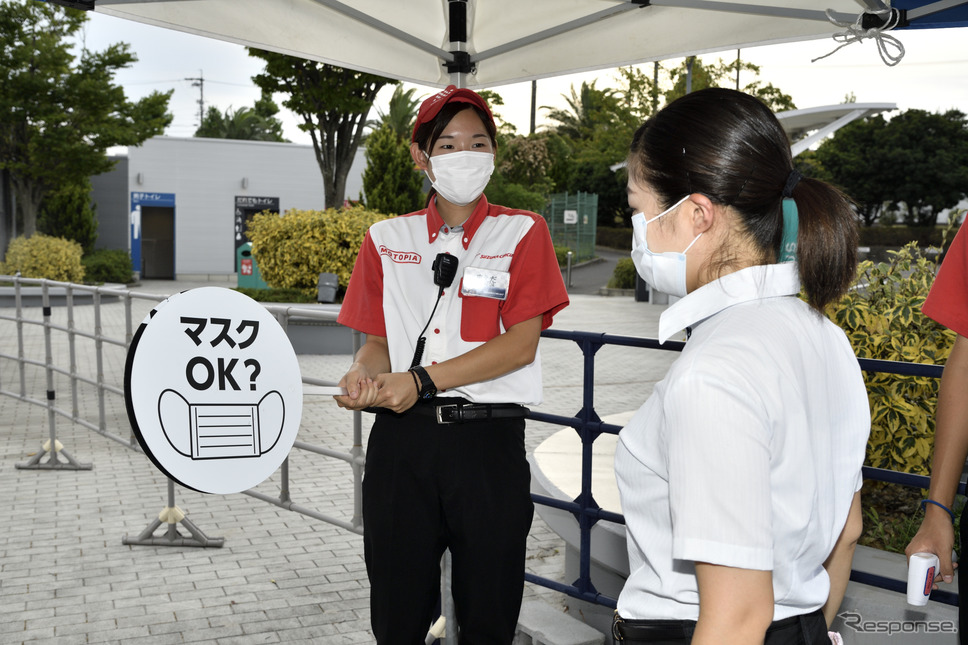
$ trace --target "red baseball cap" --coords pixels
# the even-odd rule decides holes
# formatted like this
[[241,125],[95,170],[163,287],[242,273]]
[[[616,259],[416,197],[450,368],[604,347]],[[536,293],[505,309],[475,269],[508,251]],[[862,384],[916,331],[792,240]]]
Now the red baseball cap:
[[486,102],[480,95],[473,91],[465,88],[458,88],[454,85],[450,85],[440,92],[428,98],[421,104],[416,118],[412,135],[412,142],[415,141],[417,131],[420,126],[436,117],[436,116],[445,105],[451,102],[460,102],[470,104],[480,109],[485,113],[492,124],[494,124],[493,116]]

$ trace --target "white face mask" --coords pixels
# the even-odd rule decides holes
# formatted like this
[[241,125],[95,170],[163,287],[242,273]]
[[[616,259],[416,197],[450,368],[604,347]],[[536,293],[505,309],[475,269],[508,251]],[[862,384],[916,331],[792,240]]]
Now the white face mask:
[[494,169],[494,154],[471,151],[459,151],[431,157],[428,154],[428,163],[434,175],[433,186],[439,194],[454,205],[465,206],[479,198],[487,184]]
[[702,234],[697,235],[683,252],[670,252],[654,253],[648,248],[646,235],[647,225],[672,211],[688,199],[687,195],[668,209],[646,221],[644,214],[640,212],[632,216],[633,232],[633,241],[631,255],[639,275],[657,291],[682,298],[687,294],[686,279],[686,253]]

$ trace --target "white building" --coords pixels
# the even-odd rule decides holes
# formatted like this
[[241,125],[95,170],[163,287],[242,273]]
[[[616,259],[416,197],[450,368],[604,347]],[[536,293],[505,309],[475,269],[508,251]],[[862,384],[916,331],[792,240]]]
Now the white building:
[[[262,210],[324,209],[323,182],[312,145],[220,139],[155,137],[136,147],[130,147],[113,172],[92,178],[99,225],[98,248],[128,249],[136,274],[149,279],[233,279],[236,273],[237,248],[247,240],[242,236],[246,220]],[[365,165],[364,150],[360,148],[347,179],[346,199],[358,199],[362,193],[362,175]]]

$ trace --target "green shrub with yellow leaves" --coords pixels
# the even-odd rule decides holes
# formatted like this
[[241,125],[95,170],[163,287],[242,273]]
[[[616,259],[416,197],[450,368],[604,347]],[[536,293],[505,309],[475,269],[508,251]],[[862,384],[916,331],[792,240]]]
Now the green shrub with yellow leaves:
[[[930,289],[938,268],[937,254],[929,255],[920,249],[915,241],[898,250],[889,252],[890,261],[877,263],[866,261],[859,264],[857,282],[852,290],[838,302],[828,308],[828,316],[844,330],[857,356],[864,358],[932,364],[945,364],[956,335],[921,313],[921,307]],[[939,379],[924,377],[864,372],[872,415],[872,425],[867,454],[867,465],[925,475],[929,474],[934,441],[935,419]]]
[[5,275],[14,275],[19,271],[22,277],[33,278],[40,278],[58,281],[80,283],[84,278],[85,270],[81,262],[83,251],[81,244],[71,240],[36,233],[28,238],[21,236],[12,240],[8,246],[4,262],[0,264],[0,272]]
[[315,294],[320,272],[336,273],[342,292],[346,288],[357,256],[366,232],[370,225],[389,216],[355,206],[347,209],[309,210],[288,210],[281,216],[271,212],[259,213],[249,222],[246,233],[252,244],[252,251],[264,281],[274,288],[293,288],[306,290],[308,294]]

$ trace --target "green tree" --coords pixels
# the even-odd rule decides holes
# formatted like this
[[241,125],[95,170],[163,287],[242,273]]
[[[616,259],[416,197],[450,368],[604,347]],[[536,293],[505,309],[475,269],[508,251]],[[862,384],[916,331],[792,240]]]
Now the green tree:
[[378,120],[374,123],[375,129],[381,126],[387,126],[397,135],[400,140],[409,142],[411,137],[416,116],[421,100],[414,97],[417,88],[411,88],[404,91],[401,85],[396,85],[389,101],[388,108],[386,113],[378,109]]
[[814,156],[817,163],[814,167],[817,172],[813,176],[830,181],[842,189],[854,200],[859,217],[865,226],[872,226],[883,211],[893,200],[893,187],[885,178],[885,173],[892,172],[890,168],[891,161],[885,157],[885,151],[882,146],[881,138],[887,123],[882,116],[876,115],[869,118],[855,121],[838,130],[833,137],[824,140],[818,147]]
[[617,93],[621,100],[624,108],[620,115],[627,116],[635,128],[657,111],[660,92],[658,78],[661,67],[655,62],[653,77],[649,77],[641,70],[633,66],[619,68],[619,86]]
[[914,226],[935,226],[940,210],[955,207],[968,191],[968,125],[965,114],[956,109],[934,114],[921,110],[912,109],[897,115],[888,122],[881,145],[892,152],[891,157],[894,163],[890,177],[894,180],[893,202],[905,204],[905,223]]
[[380,89],[385,85],[394,81],[383,77],[267,51],[249,48],[249,55],[266,61],[264,71],[252,79],[266,93],[273,95],[278,92],[289,96],[282,104],[303,119],[300,128],[310,134],[323,180],[326,209],[342,206],[345,198],[346,180],[363,136],[368,114]]
[[367,208],[381,213],[398,215],[411,212],[422,207],[423,195],[423,174],[417,171],[409,151],[409,133],[405,139],[397,134],[390,122],[385,122],[367,137],[366,152],[367,165],[363,174],[363,187]]
[[[686,94],[690,64],[691,66],[691,91],[712,87],[735,88],[737,72],[748,72],[758,76],[760,67],[752,63],[738,59],[728,63],[718,59],[716,63],[706,64],[697,57],[689,57],[679,66],[670,71],[672,87],[664,93],[667,104]],[[741,90],[758,98],[775,112],[797,109],[793,99],[774,86],[754,78],[754,80],[741,87]]]
[[842,187],[855,201],[864,224],[870,226],[885,212],[902,204],[907,208],[901,209],[907,225],[934,226],[940,210],[953,207],[964,197],[968,180],[968,125],[964,114],[956,110],[935,114],[919,110],[907,110],[888,121],[880,115],[851,123],[838,131],[818,147],[816,156],[827,179]]
[[82,11],[58,8],[46,2],[0,2],[0,131],[0,167],[8,170],[20,210],[23,234],[28,236],[34,233],[41,204],[52,189],[63,184],[78,184],[89,176],[109,171],[116,163],[104,154],[109,147],[121,145],[138,145],[149,137],[162,133],[171,120],[166,108],[171,93],[154,93],[134,103],[127,101],[123,89],[113,82],[115,73],[137,61],[126,44],[116,44],[99,53],[82,49],[79,64],[72,50],[72,40],[87,19]]
[[245,140],[286,142],[282,134],[283,127],[281,122],[276,116],[279,111],[278,106],[264,93],[252,108],[244,107],[233,111],[231,107],[223,113],[213,106],[209,108],[194,136],[199,137]]
[[91,199],[91,184],[89,178],[84,178],[76,184],[64,184],[47,193],[42,204],[37,224],[38,231],[53,237],[59,237],[75,241],[80,244],[85,253],[90,252],[93,248],[97,238],[97,223],[94,204]]
[[619,97],[615,89],[597,89],[595,80],[591,83],[583,82],[578,92],[572,84],[570,95],[562,95],[568,105],[565,109],[542,105],[543,110],[548,110],[548,118],[556,122],[555,131],[562,136],[577,140],[590,138],[596,130],[616,124],[620,103]]

